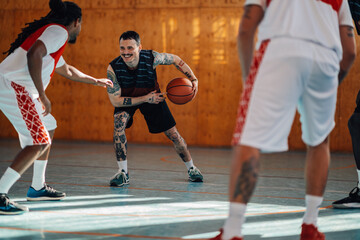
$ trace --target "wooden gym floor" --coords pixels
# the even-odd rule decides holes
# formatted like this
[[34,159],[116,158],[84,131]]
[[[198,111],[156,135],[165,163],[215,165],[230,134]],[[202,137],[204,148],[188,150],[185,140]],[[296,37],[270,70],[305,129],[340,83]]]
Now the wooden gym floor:
[[[32,167],[28,170],[9,192],[10,198],[29,207],[31,212],[16,216],[0,216],[0,239],[18,240],[23,239],[187,239],[204,239],[214,236],[222,225],[227,215],[228,203],[227,199],[229,171],[228,167],[231,155],[231,149],[189,147],[195,163],[204,174],[204,183],[188,183],[186,169],[171,146],[129,144],[129,151],[130,186],[122,188],[108,187],[109,179],[118,170],[111,143],[69,142],[55,140],[50,157],[46,175],[47,183],[58,190],[66,192],[67,197],[61,201],[26,202],[25,197],[32,178]],[[300,227],[304,210],[304,185],[303,170],[305,153],[301,152],[290,152],[286,153],[263,155],[260,178],[256,191],[248,207],[247,220],[244,229],[245,239],[291,240],[299,239]],[[333,153],[329,179],[319,219],[319,229],[325,233],[327,240],[360,240],[360,209],[340,210],[331,208],[332,201],[345,197],[356,184],[355,164],[351,154]],[[20,148],[17,140],[1,139],[0,144],[0,175],[10,164],[12,159]]]

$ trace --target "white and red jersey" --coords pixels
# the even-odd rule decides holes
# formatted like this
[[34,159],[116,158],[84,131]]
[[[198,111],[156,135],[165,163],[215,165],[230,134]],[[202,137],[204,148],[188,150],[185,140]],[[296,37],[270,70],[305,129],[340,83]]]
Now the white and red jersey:
[[[260,43],[264,40],[283,37],[295,38],[313,42],[335,51],[340,60],[342,57],[342,48],[339,33],[339,26],[353,26],[351,15],[348,4],[346,0],[246,0],[245,5],[252,5],[250,4],[260,5],[264,11],[264,17],[259,26],[258,41]],[[292,49],[286,49],[286,51],[292,51]]]
[[0,73],[4,78],[23,86],[27,88],[30,93],[38,93],[32,80],[28,69],[27,52],[36,41],[37,40],[41,40],[44,44],[48,54],[43,58],[42,67],[42,78],[44,89],[47,87],[56,67],[61,67],[65,62],[61,55],[62,55],[68,39],[68,31],[64,26],[56,24],[49,24],[42,27],[29,36],[18,48],[0,63]]

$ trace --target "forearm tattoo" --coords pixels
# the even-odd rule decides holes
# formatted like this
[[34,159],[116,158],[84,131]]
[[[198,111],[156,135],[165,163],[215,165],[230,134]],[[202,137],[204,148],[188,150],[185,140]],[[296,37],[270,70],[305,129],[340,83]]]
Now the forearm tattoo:
[[245,6],[245,11],[243,17],[245,19],[251,19],[250,13],[251,9],[253,6],[254,5],[249,5]]
[[107,88],[107,92],[110,94],[114,94],[120,90],[120,86],[117,80],[116,81],[116,77],[114,73],[113,72],[108,70],[107,73],[107,78],[113,82],[113,87],[108,86]]
[[352,27],[349,27],[347,28],[348,32],[347,30],[347,35],[348,37],[353,38],[354,36],[354,32]]
[[155,51],[153,51],[154,59],[153,68],[156,68],[157,65],[169,65],[174,64],[174,58],[172,54],[164,53],[159,53]]
[[123,105],[128,105],[126,106],[132,105],[132,99],[130,98],[124,98]]
[[175,63],[176,68],[180,71],[186,76],[187,76],[187,78],[191,79],[192,77],[192,76],[188,71],[184,70],[185,67],[189,68],[185,62],[181,60],[178,65],[176,64]]
[[130,116],[127,112],[120,112],[122,113],[115,114],[114,117],[114,134],[113,139],[115,152],[117,161],[122,161],[126,160],[127,154],[127,141],[125,133],[126,125],[128,120]]
[[250,158],[249,160],[243,163],[241,172],[236,181],[236,183],[233,198],[235,199],[239,199],[239,197],[245,202],[243,203],[248,203],[250,199],[255,188],[258,176],[259,166],[259,161],[256,159]]

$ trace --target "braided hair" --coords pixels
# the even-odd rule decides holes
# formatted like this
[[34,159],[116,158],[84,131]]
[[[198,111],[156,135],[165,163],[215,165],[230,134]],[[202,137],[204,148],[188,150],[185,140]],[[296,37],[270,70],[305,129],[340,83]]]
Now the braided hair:
[[77,19],[81,19],[82,15],[81,8],[77,4],[68,1],[62,2],[62,0],[49,0],[49,6],[51,10],[45,17],[41,17],[39,20],[35,20],[32,22],[24,24],[28,26],[22,28],[22,32],[18,36],[16,40],[11,44],[9,50],[2,53],[9,55],[16,49],[33,33],[40,28],[48,24],[54,23],[62,25],[67,26]]

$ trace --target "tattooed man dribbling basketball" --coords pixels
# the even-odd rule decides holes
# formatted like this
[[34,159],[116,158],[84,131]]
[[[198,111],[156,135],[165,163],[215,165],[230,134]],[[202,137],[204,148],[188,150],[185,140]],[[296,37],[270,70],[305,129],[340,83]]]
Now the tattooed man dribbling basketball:
[[188,169],[189,181],[196,182],[203,182],[203,177],[199,169],[195,167],[186,143],[177,130],[175,121],[165,101],[165,97],[160,91],[159,85],[157,81],[156,67],[159,65],[173,65],[187,77],[192,81],[194,91],[197,92],[198,85],[198,81],[194,74],[188,65],[176,55],[165,53],[161,53],[151,50],[142,50],[139,34],[133,31],[127,31],[122,34],[119,39],[120,49],[120,56],[113,60],[108,67],[107,71],[109,79],[113,82],[114,86],[108,88],[108,93],[110,101],[115,108],[114,115],[114,147],[119,168],[118,172],[114,175],[110,181],[110,186],[116,186],[120,187],[129,184],[129,179],[127,159],[127,141],[125,133],[125,129],[131,127],[133,120],[133,116],[138,108],[144,116],[150,133],[164,133],[173,143],[176,151],[183,161]]

